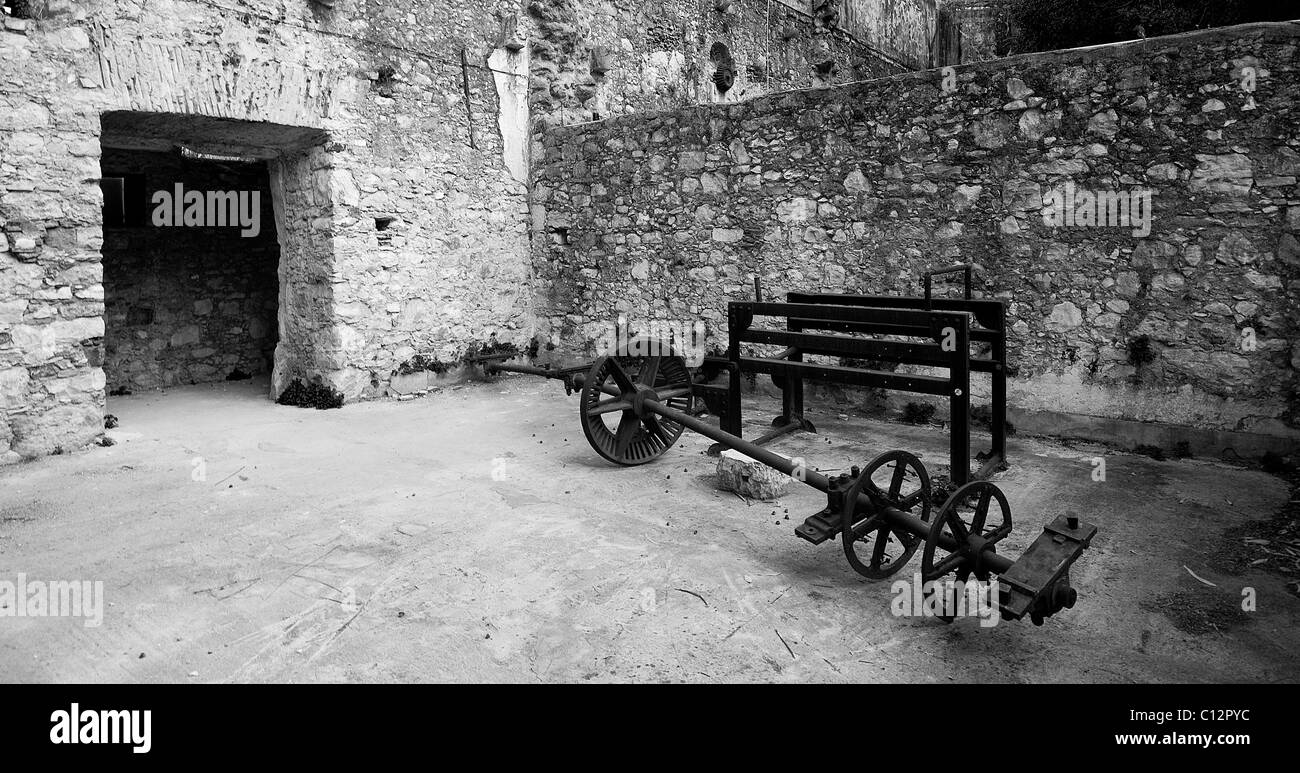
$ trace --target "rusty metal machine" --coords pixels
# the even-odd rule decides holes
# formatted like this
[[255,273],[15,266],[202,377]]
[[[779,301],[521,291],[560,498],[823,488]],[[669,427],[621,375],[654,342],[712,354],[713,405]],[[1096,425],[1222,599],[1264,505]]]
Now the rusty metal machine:
[[[720,416],[722,429],[741,437],[740,378],[747,373],[769,373],[782,390],[782,413],[773,421],[774,429],[755,440],[760,446],[794,430],[816,431],[804,410],[804,379],[931,395],[947,402],[950,445],[948,482],[939,488],[948,493],[972,479],[986,479],[1006,466],[1006,315],[1003,301],[972,299],[969,265],[960,265],[926,272],[924,297],[789,293],[785,303],[731,302],[728,312],[727,384],[701,384],[696,391]],[[971,374],[984,372],[990,376],[990,449],[977,455],[981,465],[973,474],[970,468]],[[964,299],[933,298],[932,279],[955,271],[964,274]],[[902,374],[885,366],[913,365],[947,369],[946,375]],[[785,350],[768,356],[745,355],[741,348],[746,345],[786,346]],[[805,361],[806,356],[840,357],[839,365],[816,365]],[[868,364],[845,366],[845,361]]]
[[[927,584],[954,573],[959,580],[999,578],[999,613],[1006,619],[1030,618],[1036,625],[1057,611],[1074,606],[1077,595],[1070,583],[1069,568],[1090,544],[1098,528],[1072,515],[1060,515],[1045,526],[1043,532],[1015,562],[998,552],[997,546],[1012,530],[1011,509],[1004,493],[985,477],[1005,466],[1005,314],[1001,302],[970,299],[968,267],[965,300],[931,299],[927,274],[925,297],[904,299],[873,296],[791,295],[784,304],[730,303],[729,354],[714,366],[726,371],[728,383],[721,393],[706,367],[694,372],[665,342],[643,341],[636,351],[603,356],[584,368],[549,369],[503,362],[501,356],[480,359],[486,372],[518,372],[563,380],[567,390],[579,392],[579,414],[586,440],[601,457],[620,465],[642,465],[663,456],[688,428],[826,494],[828,504],[795,529],[795,535],[816,545],[838,537],[848,562],[860,575],[877,580],[895,575],[920,551],[920,575]],[[739,375],[746,371],[781,374],[786,380],[784,407],[788,425],[802,424],[802,396],[793,385],[806,377],[885,386],[949,398],[954,428],[950,489],[938,493],[921,459],[903,450],[889,451],[850,473],[829,477],[739,435]],[[972,477],[968,468],[969,373],[977,367],[994,376],[994,445],[980,470]],[[889,356],[898,361],[948,367],[947,376],[912,375],[806,362],[803,355]],[[732,407],[717,426],[700,418],[702,397],[716,405],[721,395]],[[777,357],[747,357],[740,350],[744,342],[788,347]],[[751,327],[754,317],[779,317],[786,321],[785,331]],[[988,355],[971,357],[970,343],[981,338],[992,348]]]

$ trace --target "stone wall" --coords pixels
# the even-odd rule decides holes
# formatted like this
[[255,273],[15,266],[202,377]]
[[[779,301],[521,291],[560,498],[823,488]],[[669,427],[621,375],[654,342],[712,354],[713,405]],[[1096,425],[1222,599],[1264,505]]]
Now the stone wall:
[[[105,332],[99,178],[101,141],[110,133],[115,147],[171,152],[183,141],[204,152],[254,156],[269,164],[281,259],[273,393],[297,378],[318,380],[354,399],[386,394],[393,376],[430,363],[438,367],[491,342],[525,344],[531,337],[532,287],[527,190],[532,115],[560,123],[693,101],[737,100],[759,92],[860,78],[910,67],[881,53],[914,46],[918,31],[906,28],[874,50],[820,16],[760,0],[711,1],[553,0],[39,0],[25,4],[32,18],[5,18],[0,34],[0,409],[0,462],[84,445],[100,431],[104,409],[103,339]],[[877,16],[900,19],[931,0],[894,0]],[[714,75],[723,63],[737,74],[732,89],[713,95]]]
[[[274,389],[296,377],[320,379],[353,399],[382,393],[392,374],[417,353],[447,361],[490,339],[522,343],[531,336],[526,196],[519,166],[508,167],[499,111],[499,77],[488,58],[501,53],[502,18],[520,10],[517,1],[473,0],[456,3],[355,0],[236,0],[240,14],[197,0],[64,0],[38,4],[38,19],[6,19],[0,34],[0,311],[0,461],[83,446],[102,429],[105,377],[99,357],[104,325],[100,175],[101,116],[114,110],[152,117],[203,144],[256,155],[270,163],[282,244],[280,345]],[[170,148],[170,136],[141,137],[146,149]]]
[[[772,95],[737,105],[705,106],[550,130],[544,137],[533,190],[539,329],[562,352],[589,353],[613,318],[707,321],[714,344],[725,339],[726,300],[752,298],[752,276],[759,275],[769,295],[798,290],[918,294],[922,270],[959,261],[974,263],[978,293],[1009,302],[1014,406],[1279,436],[1297,437],[1297,367],[1300,363],[1300,134],[1300,74],[1294,25],[1266,23],[1093,49],[1031,55],[959,67],[946,85],[941,70],[908,74],[834,88]],[[1052,224],[1043,211],[1067,185],[1088,192],[1151,193],[1149,234],[1139,228]]]
[[[104,227],[103,266],[105,345],[104,367],[109,394],[223,380],[237,371],[250,375],[269,373],[276,340],[279,250],[266,164],[225,166],[204,162],[185,162],[176,154],[119,151],[105,148],[101,161],[106,176],[118,173],[141,173],[144,184],[138,205],[148,220],[119,227]],[[153,224],[153,194],[159,191],[173,192],[177,182],[187,191],[258,192],[258,234],[244,237],[239,226],[158,227]]]
[[[632,0],[531,0],[523,26],[532,32],[532,103],[534,114],[543,127],[581,123],[628,113],[702,103],[739,101],[770,92],[859,80],[926,67],[928,36],[934,25],[932,0],[899,0],[887,3],[856,0],[851,18],[859,37],[852,36],[841,23],[851,17],[810,3],[792,4],[762,0],[665,0],[651,4]],[[719,77],[728,87],[719,89]]]
[[285,155],[273,161],[269,168],[275,208],[275,224],[280,243],[278,310],[278,333],[273,366],[272,393],[277,396],[293,379],[320,372],[329,372],[345,355],[340,346],[344,336],[334,334],[336,320],[345,324],[359,322],[366,314],[357,307],[336,309],[334,293],[337,261],[334,257],[334,232],[328,225],[335,221],[333,198],[328,195],[333,175],[331,154],[323,148],[315,147]]

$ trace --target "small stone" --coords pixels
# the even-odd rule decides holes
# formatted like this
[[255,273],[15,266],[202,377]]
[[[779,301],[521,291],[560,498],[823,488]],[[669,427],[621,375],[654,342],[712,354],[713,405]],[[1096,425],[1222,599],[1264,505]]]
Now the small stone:
[[964,224],[955,220],[949,222],[942,226],[936,228],[933,234],[935,239],[943,240],[948,239],[954,239],[961,236],[964,231]]
[[815,215],[817,209],[816,202],[806,198],[797,198],[779,203],[776,208],[777,219],[784,223],[801,222],[808,220]]
[[1187,173],[1175,163],[1158,163],[1147,168],[1146,175],[1149,179],[1171,181],[1187,176]]
[[1248,193],[1253,182],[1253,167],[1250,159],[1243,154],[1231,153],[1218,155],[1204,154],[1195,154],[1198,164],[1191,177],[1189,186],[1192,191],[1208,190],[1212,192],[1244,195]]
[[698,151],[687,151],[679,154],[678,159],[678,167],[683,170],[697,169],[702,168],[705,164],[705,153]]
[[1082,312],[1073,302],[1066,301],[1055,306],[1047,320],[1046,325],[1048,329],[1058,332],[1062,332],[1076,328],[1082,323]]
[[869,182],[864,174],[861,170],[855,170],[847,176],[843,182],[845,188],[849,191],[859,193],[871,193],[871,187]]
[[1006,84],[1006,89],[1009,96],[1015,100],[1022,100],[1034,93],[1032,89],[1025,84],[1023,80],[1014,77],[1009,79]]
[[1288,265],[1300,267],[1300,240],[1291,234],[1283,234],[1279,241],[1276,253],[1278,260]]
[[720,455],[717,467],[718,488],[733,491],[749,498],[769,501],[778,497],[786,490],[793,479],[789,476],[757,461],[736,450],[727,450]]
[[1109,137],[1113,137],[1118,131],[1118,114],[1112,109],[1095,114],[1092,116],[1087,125],[1087,131]]
[[1022,114],[1018,122],[1018,127],[1021,134],[1027,139],[1034,141],[1041,139],[1046,135],[1050,127],[1039,110],[1031,109]]
[[970,207],[978,198],[983,191],[983,187],[978,185],[972,185],[960,184],[956,189],[952,196],[953,207],[959,212]]

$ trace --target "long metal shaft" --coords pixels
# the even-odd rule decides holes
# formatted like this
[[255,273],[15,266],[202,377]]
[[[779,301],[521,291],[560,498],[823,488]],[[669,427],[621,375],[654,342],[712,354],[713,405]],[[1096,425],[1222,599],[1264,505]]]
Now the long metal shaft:
[[[764,464],[788,475],[824,493],[830,490],[830,481],[828,477],[817,472],[801,468],[794,461],[722,430],[718,427],[671,408],[655,400],[644,400],[644,406],[647,410],[684,426],[727,447],[735,449]],[[942,528],[915,515],[886,506],[882,512],[891,526],[908,532],[922,539],[927,539],[932,528]],[[1001,575],[1015,563],[1003,555],[987,553],[982,558],[983,565],[991,572]],[[954,551],[964,547],[949,534],[940,531],[937,542],[945,550]],[[866,494],[859,494],[859,502],[869,508],[874,508],[874,504]]]
[[724,431],[717,427],[669,407],[655,400],[645,400],[644,405],[646,409],[682,425],[723,445],[740,451],[760,462],[779,471],[791,476],[824,493],[829,490],[829,480],[826,476],[814,471],[803,469],[792,460],[763,448],[751,442]]
[[526,365],[507,363],[500,363],[492,366],[493,369],[498,371],[509,372],[538,376],[555,379],[562,379],[566,376],[563,371],[555,369],[549,369]]

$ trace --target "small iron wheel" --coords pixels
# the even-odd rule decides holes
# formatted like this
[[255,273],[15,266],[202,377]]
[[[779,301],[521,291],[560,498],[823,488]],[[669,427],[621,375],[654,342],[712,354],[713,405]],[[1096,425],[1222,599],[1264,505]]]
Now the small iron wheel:
[[[910,513],[928,523],[931,511],[931,482],[923,464],[914,454],[895,449],[878,456],[862,472],[846,497],[842,519],[841,536],[845,555],[852,568],[861,575],[873,579],[883,579],[895,574],[906,565],[920,545],[921,539],[907,531],[893,527],[879,510],[886,506]],[[865,513],[858,505],[859,494],[865,494],[873,503],[873,509]]]
[[[1012,532],[1012,518],[1007,498],[997,486],[988,481],[975,481],[958,488],[943,505],[936,517],[925,543],[921,567],[923,583],[938,580],[950,572],[956,572],[957,579],[965,582],[973,573],[979,580],[987,580],[991,573],[982,567],[981,555],[985,552],[996,553],[996,543]],[[958,545],[952,551],[938,544],[941,533],[951,537]],[[990,512],[995,503],[996,511]]]
[[[580,412],[584,434],[594,450],[604,458],[617,464],[631,466],[653,461],[674,445],[685,429],[682,425],[660,417],[644,408],[644,400],[651,399],[682,412],[690,412],[692,377],[682,358],[674,354],[667,344],[657,341],[635,341],[618,354],[597,359],[587,375],[580,394]],[[661,353],[647,356],[629,355],[627,351]]]

